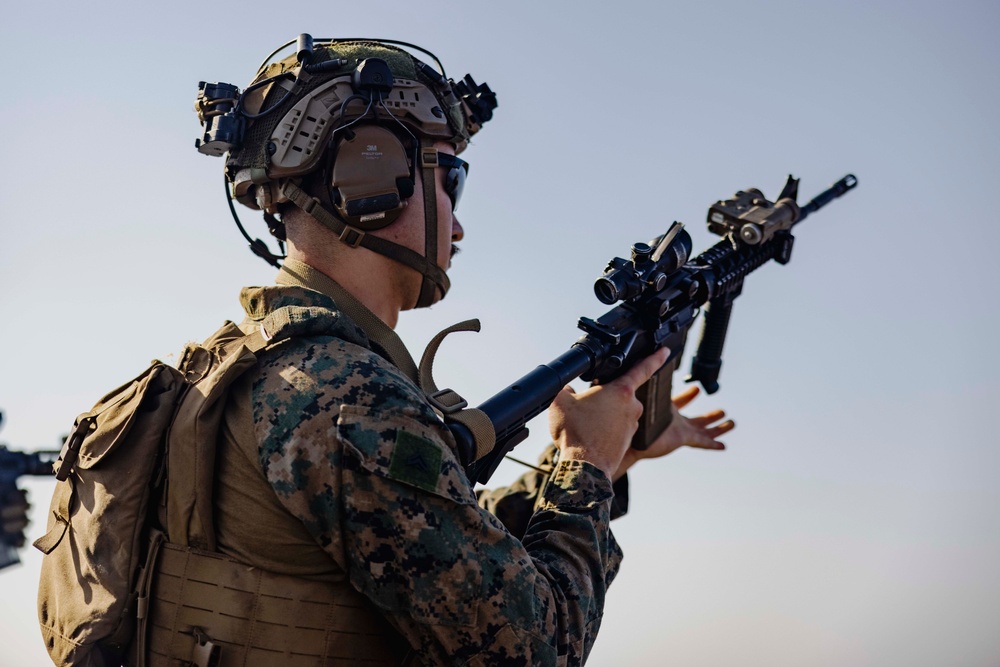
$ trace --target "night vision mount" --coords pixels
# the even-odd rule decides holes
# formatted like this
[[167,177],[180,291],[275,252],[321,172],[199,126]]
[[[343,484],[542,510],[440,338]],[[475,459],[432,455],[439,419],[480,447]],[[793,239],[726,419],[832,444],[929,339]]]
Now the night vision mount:
[[200,81],[194,108],[203,127],[202,137],[196,139],[195,144],[198,151],[206,155],[220,157],[242,143],[245,126],[245,120],[238,111],[240,91],[235,85],[226,83],[211,83]]

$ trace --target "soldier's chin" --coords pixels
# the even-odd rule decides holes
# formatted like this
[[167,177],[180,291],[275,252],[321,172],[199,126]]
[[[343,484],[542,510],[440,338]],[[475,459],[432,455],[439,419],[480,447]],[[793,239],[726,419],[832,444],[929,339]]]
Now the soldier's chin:
[[[402,310],[406,311],[411,310],[430,307],[440,302],[446,295],[440,286],[435,285],[434,296],[433,300],[428,304],[424,306],[418,306],[420,290],[419,288],[422,283],[418,282],[417,287],[412,294],[412,300],[408,302],[408,305],[403,306]],[[444,268],[447,272],[447,267]]]

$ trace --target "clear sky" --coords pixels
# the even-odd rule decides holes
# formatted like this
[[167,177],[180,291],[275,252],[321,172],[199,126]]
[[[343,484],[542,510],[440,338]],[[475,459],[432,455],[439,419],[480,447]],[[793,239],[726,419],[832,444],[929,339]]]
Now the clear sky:
[[[24,450],[51,446],[103,392],[239,314],[238,289],[272,281],[274,271],[250,254],[231,221],[222,193],[222,162],[193,150],[199,126],[192,107],[199,79],[245,84],[268,51],[305,30],[317,37],[386,37],[415,42],[436,52],[455,79],[468,72],[497,91],[500,107],[465,155],[472,167],[459,215],[466,231],[448,299],[428,311],[404,315],[398,330],[416,356],[435,332],[468,316],[482,318],[484,332],[451,337],[438,354],[437,380],[478,402],[565,350],[577,337],[576,319],[605,312],[590,287],[608,259],[682,220],[700,251],[715,241],[703,226],[708,205],[751,185],[774,197],[789,172],[801,178],[801,194],[810,197],[850,171],[859,177],[859,188],[802,225],[789,266],[768,265],[750,277],[733,313],[719,393],[694,405],[725,408],[738,422],[725,453],[685,451],[639,467],[632,476],[632,511],[614,527],[627,559],[610,595],[592,665],[1000,665],[1000,491],[995,480],[1000,458],[990,416],[1000,400],[1000,357],[996,350],[1000,233],[996,204],[1000,177],[1000,6],[995,2],[507,2],[161,3],[97,1],[86,3],[25,2],[6,10],[0,29],[0,54],[8,69],[0,109],[4,146],[0,163],[0,307],[0,406],[8,417],[0,441]],[[36,551],[27,549],[23,565],[0,572],[0,665],[47,665],[35,619]],[[28,482],[35,509],[30,539],[41,535],[52,481]],[[519,453],[531,457],[547,439],[542,421]],[[250,211],[243,217],[254,235],[266,236],[265,226]],[[504,466],[496,479],[509,481],[518,470]]]

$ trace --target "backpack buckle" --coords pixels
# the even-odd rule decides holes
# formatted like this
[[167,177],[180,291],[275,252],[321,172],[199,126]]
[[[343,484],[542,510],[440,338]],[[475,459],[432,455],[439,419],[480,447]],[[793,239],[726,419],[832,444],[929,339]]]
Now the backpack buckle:
[[66,440],[59,455],[54,472],[58,481],[63,481],[68,477],[78,458],[80,447],[88,432],[94,429],[95,417],[89,416],[80,419],[73,432]]
[[221,647],[214,644],[201,628],[193,626],[192,631],[195,641],[192,651],[192,656],[191,665],[194,667],[217,667],[219,664]]

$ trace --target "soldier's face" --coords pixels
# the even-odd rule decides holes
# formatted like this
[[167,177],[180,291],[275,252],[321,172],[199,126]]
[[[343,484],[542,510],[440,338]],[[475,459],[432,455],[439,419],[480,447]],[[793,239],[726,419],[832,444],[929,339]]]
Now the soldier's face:
[[[452,257],[458,249],[455,244],[463,239],[464,231],[453,211],[453,202],[445,187],[448,170],[443,168],[439,168],[434,171],[437,179],[436,195],[437,200],[438,244],[438,256],[437,263],[443,269],[447,270],[450,266]],[[455,153],[452,146],[446,142],[439,141],[434,144],[438,151],[452,155]]]

